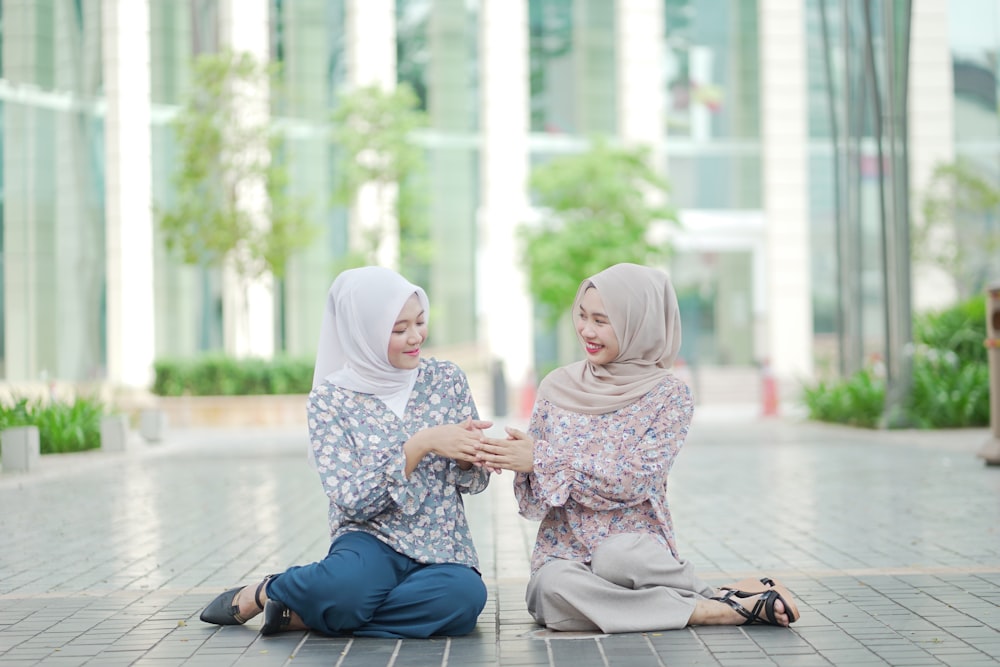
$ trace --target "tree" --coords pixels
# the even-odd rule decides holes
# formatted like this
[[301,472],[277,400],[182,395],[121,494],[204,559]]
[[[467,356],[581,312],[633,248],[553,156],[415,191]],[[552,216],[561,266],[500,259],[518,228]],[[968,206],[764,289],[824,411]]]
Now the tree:
[[921,217],[912,223],[912,251],[914,260],[937,266],[947,273],[953,280],[960,300],[965,300],[980,293],[990,278],[990,271],[1000,270],[996,260],[1000,253],[1000,232],[996,216],[1000,198],[1000,188],[967,159],[960,158],[954,162],[937,164],[927,188],[921,198]]
[[167,247],[188,264],[212,268],[230,268],[242,286],[244,302],[250,283],[268,274],[283,277],[289,257],[312,241],[317,231],[305,216],[305,203],[286,194],[287,174],[277,157],[281,142],[272,131],[267,105],[271,71],[266,64],[258,62],[251,54],[226,52],[199,55],[194,62],[191,92],[172,124],[180,154],[172,179],[175,201],[172,207],[158,208],[156,217]]
[[524,248],[523,261],[528,276],[530,292],[539,303],[547,307],[553,321],[570,308],[580,281],[616,263],[654,264],[668,259],[671,250],[666,242],[655,242],[650,238],[652,229],[657,223],[678,224],[675,211],[666,203],[670,185],[649,165],[649,151],[644,148],[612,147],[604,139],[596,139],[587,152],[556,158],[535,168],[529,182],[544,215],[539,224],[523,224],[518,231]]
[[360,244],[352,248],[344,264],[356,266],[376,263],[382,245],[393,231],[392,224],[398,225],[399,241],[399,265],[405,276],[415,274],[417,267],[430,260],[430,248],[421,178],[426,170],[423,149],[414,142],[413,133],[428,124],[427,114],[419,109],[419,99],[408,84],[402,83],[389,92],[376,85],[357,88],[342,95],[332,117],[334,127],[333,138],[340,151],[338,179],[334,195],[335,202],[344,205],[353,204],[364,186],[372,188],[375,201],[376,219],[357,222],[362,231]]

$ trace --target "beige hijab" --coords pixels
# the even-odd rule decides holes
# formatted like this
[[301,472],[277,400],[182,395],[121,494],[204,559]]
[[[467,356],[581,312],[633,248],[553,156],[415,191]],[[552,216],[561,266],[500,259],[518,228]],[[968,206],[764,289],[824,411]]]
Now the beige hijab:
[[659,270],[634,264],[623,263],[612,266],[582,282],[577,293],[572,312],[574,319],[585,291],[592,286],[598,290],[619,343],[619,356],[612,362],[602,366],[584,360],[557,369],[546,376],[539,387],[538,396],[566,410],[589,414],[604,414],[613,412],[636,401],[651,390],[668,376],[681,344],[681,325],[676,295],[668,276]]

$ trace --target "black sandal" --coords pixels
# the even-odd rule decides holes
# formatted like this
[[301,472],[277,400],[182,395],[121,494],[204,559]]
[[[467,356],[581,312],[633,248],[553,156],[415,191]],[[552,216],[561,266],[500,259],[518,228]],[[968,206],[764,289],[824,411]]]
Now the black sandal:
[[753,594],[763,593],[777,585],[775,581],[769,577],[765,576],[753,581],[754,584],[758,582],[767,587],[759,591],[748,591],[749,586],[745,586],[743,582],[750,583],[750,578],[742,580],[730,586],[721,586],[720,589],[724,591],[737,590],[744,592],[749,592]]
[[[750,624],[765,624],[783,627],[777,620],[774,606],[776,601],[781,600],[790,624],[799,618],[796,608],[791,604],[774,588],[761,592],[749,592],[732,589],[728,589],[723,596],[711,598],[713,600],[727,604],[745,619],[743,625]],[[749,597],[759,596],[752,609],[748,610],[737,598],[749,598]]]
[[[219,595],[204,609],[200,616],[201,621],[218,625],[243,625],[248,619],[242,617],[239,612],[239,606],[235,602],[236,596],[247,586],[239,586],[228,590]],[[255,593],[255,602],[262,611],[265,606],[260,597],[267,583],[273,575],[267,575],[257,587]]]

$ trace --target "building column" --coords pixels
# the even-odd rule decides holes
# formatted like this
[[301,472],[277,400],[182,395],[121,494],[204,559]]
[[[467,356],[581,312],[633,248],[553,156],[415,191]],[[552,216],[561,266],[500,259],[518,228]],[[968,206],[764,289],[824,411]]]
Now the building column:
[[809,206],[806,150],[808,145],[805,16],[801,3],[778,0],[760,0],[760,36],[762,183],[765,223],[767,312],[762,355],[778,378],[788,380],[813,376],[812,296],[809,275]]
[[666,93],[664,83],[665,31],[664,3],[660,0],[619,0],[616,4],[616,53],[617,115],[618,135],[625,145],[641,145],[650,149],[651,166],[658,172],[663,172],[665,168],[663,157],[665,128]]
[[529,129],[528,26],[527,0],[483,0],[480,9],[480,124],[481,131],[479,237],[478,281],[480,338],[485,341],[490,358],[504,362],[509,387],[520,387],[533,370],[533,311],[516,237],[517,226],[529,218],[527,188],[529,169],[528,133]]
[[[914,0],[912,4],[908,94],[909,167],[910,191],[917,196],[925,192],[937,164],[954,162],[954,95],[948,21],[948,0]],[[915,266],[912,272],[914,311],[919,311],[944,307],[954,302],[958,294],[953,281],[939,266]],[[922,215],[918,200],[913,200],[909,211],[913,217]]]
[[[248,356],[267,358],[273,356],[275,344],[275,317],[274,280],[270,274],[244,282],[229,267],[223,271],[223,321],[226,352],[242,358]],[[250,53],[258,63],[267,63],[270,58],[270,45],[269,3],[265,0],[221,0],[219,7],[220,45],[237,53]],[[254,216],[256,224],[262,227],[270,224],[266,214],[267,206],[266,183],[261,179],[239,193],[240,207]],[[246,98],[249,102],[239,120],[251,126],[266,126],[269,118],[269,91],[264,83],[259,91],[248,91]],[[268,151],[267,136],[261,136],[259,145],[244,147],[246,151],[257,153]]]
[[784,0],[759,0],[761,92],[762,196],[765,215],[767,316],[763,346],[757,346],[779,379],[793,380],[813,376],[813,335],[811,302],[807,149],[808,144],[806,55],[804,3]]
[[[396,63],[396,28],[395,3],[391,0],[346,0],[345,12],[348,89],[355,89],[370,86],[378,86],[387,91],[393,90],[397,84]],[[352,251],[366,248],[366,238],[374,234],[380,240],[375,259],[379,265],[398,269],[399,232],[395,214],[396,192],[391,187],[382,193],[375,184],[366,184],[360,188],[350,212],[349,244]]]
[[114,385],[139,388],[150,385],[155,351],[151,189],[149,0],[102,0],[104,88],[107,108],[105,123],[106,174],[105,191],[107,286],[107,337],[108,381]]

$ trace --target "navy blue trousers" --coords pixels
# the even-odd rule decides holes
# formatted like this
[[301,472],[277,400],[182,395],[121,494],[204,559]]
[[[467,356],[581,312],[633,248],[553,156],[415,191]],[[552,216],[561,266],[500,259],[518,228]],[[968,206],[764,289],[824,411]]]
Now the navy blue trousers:
[[310,629],[327,634],[401,638],[424,638],[432,636],[457,636],[467,634],[473,630],[486,601],[487,591],[480,575],[470,567],[457,564],[421,564],[397,552],[373,536],[360,532],[351,532],[336,538],[324,560],[309,565],[295,566],[269,580],[267,597],[279,601],[298,614]]

